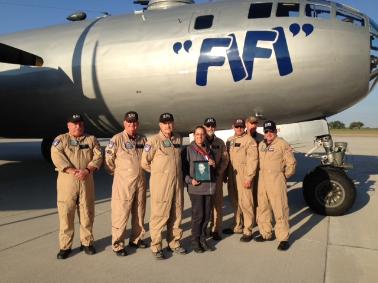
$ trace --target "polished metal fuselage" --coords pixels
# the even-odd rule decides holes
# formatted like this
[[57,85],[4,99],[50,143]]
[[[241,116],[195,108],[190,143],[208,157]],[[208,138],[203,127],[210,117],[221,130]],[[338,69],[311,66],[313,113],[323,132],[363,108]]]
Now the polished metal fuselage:
[[[42,137],[53,136],[65,129],[65,117],[72,112],[84,113],[88,121],[88,131],[103,137],[110,136],[121,129],[125,111],[134,110],[140,114],[141,131],[152,132],[156,130],[159,115],[164,112],[174,113],[177,131],[188,132],[209,116],[216,117],[219,129],[228,129],[235,118],[258,114],[263,118],[275,120],[279,123],[290,123],[326,117],[342,111],[356,103],[368,94],[370,73],[370,41],[368,17],[364,28],[335,19],[335,4],[331,4],[333,16],[330,20],[321,20],[304,16],[305,1],[299,1],[301,9],[299,17],[276,17],[273,11],[271,18],[261,19],[248,19],[248,12],[251,1],[240,1],[236,0],[197,5],[191,4],[164,10],[154,10],[121,16],[99,18],[95,20],[72,23],[33,31],[28,31],[0,37],[1,42],[38,55],[45,61],[44,67],[21,67],[16,65],[0,64],[0,136],[13,137]],[[247,31],[270,31],[278,27],[283,27],[293,70],[289,75],[281,76],[278,70],[275,51],[268,59],[259,58],[254,59],[253,79],[234,81],[224,50],[219,53],[226,59],[223,65],[208,68],[207,85],[201,86],[196,83],[201,48],[205,39],[226,38],[233,34],[239,51],[243,53]],[[193,29],[196,16],[214,14],[214,23],[210,29],[198,30]],[[294,24],[302,25],[309,24],[315,28],[308,37],[302,30],[295,37],[289,28]],[[173,47],[175,43],[183,43],[190,40],[191,46],[187,51],[183,48],[176,52]],[[272,43],[260,42],[258,46],[272,49]],[[277,1],[272,1],[274,11]]]

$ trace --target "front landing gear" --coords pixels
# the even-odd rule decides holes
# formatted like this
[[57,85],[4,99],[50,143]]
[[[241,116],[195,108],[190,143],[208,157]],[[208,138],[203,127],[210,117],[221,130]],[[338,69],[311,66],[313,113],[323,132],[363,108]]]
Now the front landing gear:
[[337,216],[345,214],[352,206],[354,204],[356,196],[356,190],[353,182],[347,175],[344,170],[352,166],[345,164],[345,154],[347,146],[347,143],[335,143],[335,147],[330,135],[325,136],[317,137],[315,143],[315,147],[305,156],[310,156],[318,148],[322,146],[325,148],[326,155],[321,156],[321,165],[317,167],[311,172],[305,176],[303,183],[303,192],[305,200],[311,209],[320,214],[330,216]]

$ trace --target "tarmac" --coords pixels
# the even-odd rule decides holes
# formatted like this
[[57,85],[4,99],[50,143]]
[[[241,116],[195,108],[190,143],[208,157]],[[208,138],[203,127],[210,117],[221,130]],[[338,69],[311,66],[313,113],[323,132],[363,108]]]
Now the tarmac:
[[[356,167],[347,173],[353,178],[357,188],[357,199],[353,207],[346,215],[339,217],[326,217],[315,214],[308,208],[303,199],[301,190],[303,177],[318,164],[319,160],[305,158],[303,153],[310,147],[297,148],[298,171],[289,182],[288,194],[289,198],[291,231],[290,249],[284,253],[277,250],[277,242],[258,243],[254,241],[245,244],[239,241],[240,235],[223,235],[223,240],[219,242],[210,242],[216,247],[216,251],[197,254],[190,249],[190,201],[186,192],[183,226],[184,232],[183,245],[189,248],[189,253],[185,255],[168,254],[169,258],[163,261],[158,261],[153,258],[149,249],[136,249],[128,248],[129,255],[125,257],[117,257],[111,250],[111,239],[110,202],[112,178],[106,174],[104,170],[96,174],[96,213],[94,229],[95,243],[98,253],[90,257],[79,250],[78,223],[77,217],[73,252],[67,260],[56,260],[58,249],[58,218],[56,206],[56,174],[53,167],[42,159],[40,152],[40,140],[0,140],[0,282],[165,282],[252,282],[256,283],[263,282],[316,282],[339,283],[378,282],[378,198],[376,192],[378,177],[378,137],[336,137],[334,141],[348,141],[349,151],[354,154],[347,159]],[[232,213],[225,185],[224,190],[225,202],[223,227],[229,227],[232,223]],[[148,231],[149,211],[149,194],[147,198],[146,228]]]

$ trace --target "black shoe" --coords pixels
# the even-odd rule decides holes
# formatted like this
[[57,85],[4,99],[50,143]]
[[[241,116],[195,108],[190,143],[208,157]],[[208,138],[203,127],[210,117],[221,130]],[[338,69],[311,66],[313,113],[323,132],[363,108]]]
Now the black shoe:
[[204,250],[199,243],[193,243],[192,246],[194,252],[197,253],[204,253]]
[[230,228],[226,228],[222,230],[223,233],[229,235],[230,235],[234,234],[234,230]]
[[285,251],[289,249],[290,246],[288,241],[281,241],[278,246],[277,249],[281,251]]
[[165,259],[165,256],[162,250],[160,250],[156,252],[153,252],[153,256],[156,258],[154,259],[161,260]]
[[275,239],[272,237],[268,239],[266,239],[260,234],[253,239],[257,242],[260,242],[271,241]]
[[246,235],[244,233],[240,239],[241,242],[250,242],[253,238],[253,236],[251,235]]
[[213,251],[215,250],[214,247],[213,247],[209,245],[208,244],[205,240],[201,240],[200,243],[201,248],[205,251]]
[[96,251],[93,245],[86,246],[82,245],[81,245],[80,249],[81,251],[85,250],[83,251],[88,255],[93,255],[97,252]]
[[57,255],[57,259],[66,259],[69,255],[71,253],[71,249],[66,249],[68,250],[60,250],[58,254]]
[[115,251],[113,252],[117,255],[116,256],[122,257],[127,256],[127,251],[124,249],[120,249],[122,250]]
[[168,246],[168,250],[177,254],[184,255],[188,252],[187,251],[184,247],[180,246],[179,247],[173,248],[173,249],[169,247]]
[[211,232],[211,236],[213,240],[218,241],[222,240],[222,238],[219,234],[218,232]]
[[147,242],[143,240],[139,240],[137,244],[136,244],[132,242],[129,243],[129,246],[135,248],[140,248],[144,249],[149,247],[148,243]]

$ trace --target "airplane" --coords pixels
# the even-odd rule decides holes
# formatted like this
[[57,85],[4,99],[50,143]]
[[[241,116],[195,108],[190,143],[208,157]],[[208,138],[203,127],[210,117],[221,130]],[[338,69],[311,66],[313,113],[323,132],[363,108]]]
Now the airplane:
[[205,117],[215,116],[219,129],[229,129],[231,122],[237,117],[245,117],[253,114],[261,120],[270,119],[284,125],[281,132],[285,136],[284,128],[289,139],[292,132],[298,141],[309,135],[316,139],[315,146],[326,149],[321,162],[304,180],[304,198],[316,213],[328,215],[342,215],[353,205],[356,195],[355,186],[345,172],[345,144],[334,144],[325,119],[350,107],[366,97],[374,88],[378,79],[378,25],[366,15],[348,6],[325,0],[227,0],[198,4],[191,0],[152,0],[133,2],[142,5],[142,9],[131,14],[116,16],[105,16],[90,20],[79,20],[86,17],[73,16],[74,22],[35,30],[20,32],[0,37],[0,136],[12,138],[43,138],[42,151],[48,157],[53,137],[65,131],[65,119],[68,113],[76,112],[85,113],[87,131],[99,137],[110,137],[122,129],[123,114],[130,109],[141,114],[140,130],[148,134],[156,131],[159,113],[173,112],[177,131],[186,134]]

